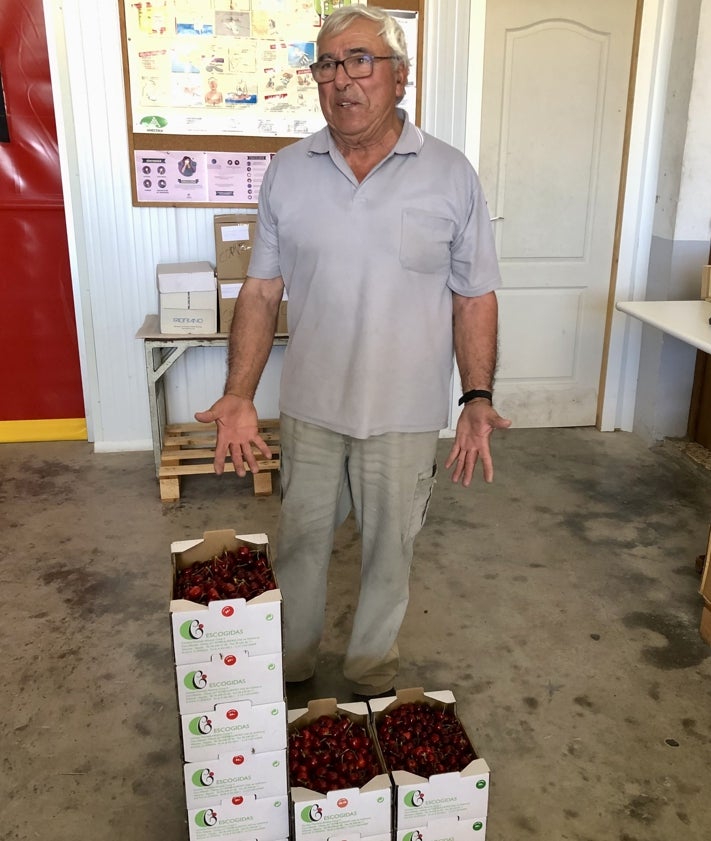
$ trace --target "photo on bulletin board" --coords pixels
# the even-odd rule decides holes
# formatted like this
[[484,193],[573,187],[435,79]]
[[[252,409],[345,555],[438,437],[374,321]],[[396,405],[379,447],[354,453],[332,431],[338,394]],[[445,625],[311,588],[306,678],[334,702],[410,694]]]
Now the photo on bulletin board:
[[325,125],[310,67],[316,59],[316,39],[323,22],[334,9],[343,5],[378,5],[397,15],[411,47],[411,79],[402,105],[417,122],[419,105],[417,80],[422,41],[422,0],[231,0],[119,0],[127,116],[134,205],[255,206],[264,168],[279,149],[319,130]]

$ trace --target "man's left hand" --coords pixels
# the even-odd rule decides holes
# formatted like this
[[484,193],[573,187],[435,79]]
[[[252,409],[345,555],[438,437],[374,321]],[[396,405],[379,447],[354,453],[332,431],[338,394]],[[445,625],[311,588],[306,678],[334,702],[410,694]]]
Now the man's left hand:
[[481,460],[484,479],[487,483],[492,482],[494,474],[492,457],[490,447],[490,436],[495,429],[508,429],[513,421],[501,417],[486,399],[475,399],[465,405],[457,423],[455,439],[445,464],[446,470],[453,466],[452,481],[457,484],[460,480],[466,488],[470,485],[477,462]]

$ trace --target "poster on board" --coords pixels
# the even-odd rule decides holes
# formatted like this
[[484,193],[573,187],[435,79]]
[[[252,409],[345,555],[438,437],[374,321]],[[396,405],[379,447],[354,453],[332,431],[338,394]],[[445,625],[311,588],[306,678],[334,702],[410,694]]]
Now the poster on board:
[[154,0],[147,2],[123,0],[128,71],[130,84],[131,130],[136,134],[205,135],[240,135],[254,137],[304,137],[325,125],[319,106],[317,87],[308,68],[315,60],[315,41],[324,18],[340,5],[367,5],[367,0]]
[[137,197],[142,202],[153,202],[227,205],[235,203],[244,204],[256,204],[264,174],[274,154],[266,152],[243,153],[216,151],[134,150],[134,162]]
[[[118,0],[121,14],[133,199],[135,204],[250,206],[256,203],[263,175],[276,150],[325,126],[309,64],[316,60],[316,39],[325,19],[339,6],[368,5],[368,0],[140,0]],[[417,78],[420,47],[420,13],[373,0],[371,4],[386,9],[397,18],[405,31],[411,67],[402,107],[407,111],[412,122],[417,122],[418,102]]]

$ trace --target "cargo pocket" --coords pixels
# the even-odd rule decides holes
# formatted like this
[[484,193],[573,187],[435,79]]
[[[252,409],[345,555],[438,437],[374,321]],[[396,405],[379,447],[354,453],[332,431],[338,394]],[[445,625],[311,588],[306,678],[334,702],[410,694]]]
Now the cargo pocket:
[[433,215],[425,211],[414,209],[403,209],[402,214],[402,226],[399,258],[403,267],[409,270],[424,273],[434,273],[449,270],[451,260],[450,255],[450,248],[453,232],[453,224],[451,220]]
[[413,503],[409,527],[409,531],[407,538],[412,539],[417,535],[425,523],[434,487],[436,483],[437,469],[437,465],[435,461],[431,470],[424,472],[419,475],[413,498]]

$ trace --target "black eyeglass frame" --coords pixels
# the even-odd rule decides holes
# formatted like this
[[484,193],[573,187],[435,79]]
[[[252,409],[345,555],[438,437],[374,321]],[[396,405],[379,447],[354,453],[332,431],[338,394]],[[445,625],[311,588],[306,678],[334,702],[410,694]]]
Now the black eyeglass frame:
[[[344,71],[348,77],[352,79],[367,78],[371,76],[373,72],[375,62],[383,60],[397,60],[398,56],[393,55],[385,56],[377,56],[366,53],[359,53],[361,54],[352,55],[342,60],[330,59],[322,59],[310,65],[310,70],[314,79],[317,84],[326,84],[335,80],[339,66],[343,66]],[[349,72],[348,67],[349,62],[354,66],[359,66],[353,63],[361,61],[366,60],[365,64],[360,66],[366,66],[369,68],[368,72],[360,75],[353,75]],[[322,69],[324,64],[330,65],[334,66],[333,74],[332,78],[317,80],[317,73]]]

